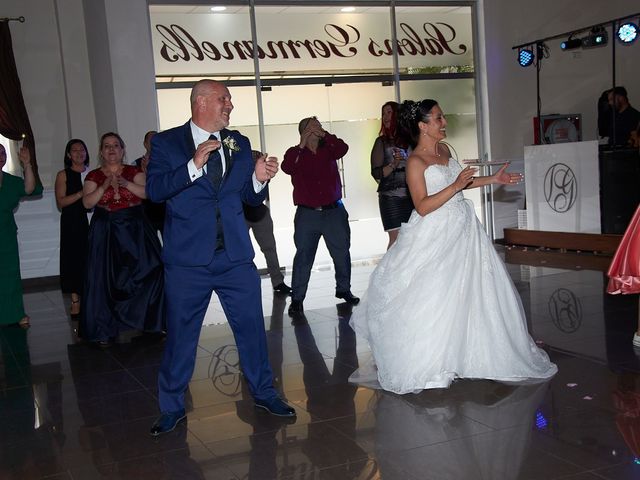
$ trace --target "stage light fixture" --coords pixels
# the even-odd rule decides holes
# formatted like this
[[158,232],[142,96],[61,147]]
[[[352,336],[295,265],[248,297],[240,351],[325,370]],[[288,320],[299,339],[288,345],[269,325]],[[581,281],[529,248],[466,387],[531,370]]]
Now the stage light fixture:
[[632,22],[627,22],[620,25],[617,30],[616,35],[619,41],[623,44],[627,45],[632,43],[636,40],[638,36],[639,31],[638,25]]
[[533,62],[535,57],[533,50],[529,47],[528,48],[520,49],[518,53],[518,62],[521,67],[527,67],[534,63]]
[[601,27],[592,30],[589,35],[582,39],[582,48],[590,48],[602,46],[606,45],[608,41],[608,35],[606,31]]
[[566,41],[561,42],[560,46],[561,50],[570,50],[578,48],[582,46],[582,39],[576,38],[571,38],[574,36],[570,36]]

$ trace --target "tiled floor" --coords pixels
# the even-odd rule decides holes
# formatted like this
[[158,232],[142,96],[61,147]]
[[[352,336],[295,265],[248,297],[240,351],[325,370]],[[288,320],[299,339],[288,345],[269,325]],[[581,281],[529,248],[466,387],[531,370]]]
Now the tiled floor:
[[[575,271],[508,265],[527,311],[532,336],[545,344],[560,373],[543,385],[510,386],[488,381],[458,381],[449,390],[434,390],[415,395],[400,396],[347,384],[349,374],[369,357],[368,347],[348,328],[349,308],[333,299],[332,271],[314,271],[309,299],[305,304],[308,323],[292,324],[286,313],[288,297],[273,297],[267,279],[262,281],[271,360],[279,388],[299,412],[294,424],[255,411],[238,370],[237,354],[227,325],[203,327],[195,371],[188,395],[188,422],[167,435],[153,440],[147,432],[157,413],[155,381],[163,343],[153,339],[140,339],[105,350],[77,343],[59,289],[41,289],[24,294],[33,327],[27,332],[15,327],[0,328],[0,479],[263,479],[425,479],[640,479],[640,361],[630,344],[638,313],[638,298],[605,296],[603,273],[585,270]],[[354,294],[364,292],[372,265],[355,266],[353,273]]]

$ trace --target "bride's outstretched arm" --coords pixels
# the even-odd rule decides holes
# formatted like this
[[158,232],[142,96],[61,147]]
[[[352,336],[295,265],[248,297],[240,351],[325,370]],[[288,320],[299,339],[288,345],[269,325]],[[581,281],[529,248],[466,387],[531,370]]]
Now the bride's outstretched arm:
[[454,183],[433,195],[429,195],[427,191],[424,174],[426,167],[425,163],[418,156],[412,155],[407,161],[406,173],[407,177],[407,183],[415,209],[422,217],[434,211],[442,206],[458,192],[464,189],[472,180],[473,175],[476,173],[477,169],[471,167],[467,167],[461,171]]
[[520,183],[523,179],[523,175],[520,173],[515,173],[505,172],[509,165],[508,162],[498,170],[494,175],[488,176],[475,177],[472,181],[466,188],[473,188],[493,184],[514,185]]

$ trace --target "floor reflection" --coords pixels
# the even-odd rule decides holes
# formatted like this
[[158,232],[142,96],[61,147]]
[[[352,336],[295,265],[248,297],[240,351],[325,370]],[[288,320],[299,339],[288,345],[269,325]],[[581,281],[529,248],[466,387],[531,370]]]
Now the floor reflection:
[[425,472],[422,478],[435,479],[513,479],[518,478],[529,447],[531,434],[536,424],[536,410],[545,394],[549,384],[529,386],[510,386],[488,381],[462,381],[450,392],[427,391],[417,395],[397,395],[382,393],[375,409],[375,440],[377,456],[383,476],[388,465],[402,469],[420,478],[421,472]]
[[[567,270],[507,265],[524,303],[533,337],[542,343],[560,370],[547,384],[515,386],[486,381],[457,381],[450,389],[400,396],[347,383],[349,375],[372,358],[367,346],[348,326],[351,308],[327,294],[336,282],[332,271],[314,272],[306,314],[292,319],[286,313],[290,298],[272,294],[268,278],[264,280],[265,327],[276,389],[299,411],[295,423],[256,411],[242,376],[233,337],[228,325],[205,326],[199,344],[194,375],[187,396],[188,421],[166,436],[153,440],[147,433],[158,412],[156,378],[163,351],[162,339],[140,339],[105,350],[78,344],[63,295],[54,288],[26,292],[25,301],[32,316],[32,327],[27,332],[16,327],[0,327],[0,480],[186,479],[389,480],[527,479],[618,480],[640,478],[640,360],[631,343],[638,316],[638,296],[609,296],[604,293],[604,277],[601,271]],[[373,266],[354,267],[354,295],[362,294]]]
[[[28,331],[13,325],[0,328],[0,348],[2,355],[0,386],[0,472],[6,472],[7,476],[0,476],[0,478],[37,478],[62,468],[59,459],[66,441],[62,410],[61,368],[59,362],[32,364],[27,341]],[[46,451],[46,461],[39,456]]]
[[[349,383],[348,378],[358,366],[355,334],[349,325],[350,313],[350,306],[344,304],[339,307],[336,354],[330,369],[318,348],[310,325],[306,323],[294,325],[294,331],[300,357],[303,364],[303,378],[307,400],[306,409],[313,419],[325,418],[328,413],[336,418],[334,425],[351,438],[355,435],[356,423],[354,398],[358,387]],[[302,452],[306,455],[312,466],[339,465],[329,473],[331,478],[358,478],[367,465],[367,454],[354,442],[343,442],[340,449],[333,448],[332,441],[341,434],[320,422],[312,422],[308,426],[307,440],[301,447]],[[323,478],[321,469],[319,478]]]

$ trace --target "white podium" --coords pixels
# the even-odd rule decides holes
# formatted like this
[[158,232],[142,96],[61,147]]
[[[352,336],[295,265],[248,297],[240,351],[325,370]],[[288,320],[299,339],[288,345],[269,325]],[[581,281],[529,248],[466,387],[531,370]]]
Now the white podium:
[[524,148],[527,228],[533,230],[584,233],[601,233],[599,189],[598,141],[588,141],[557,144],[528,146]]

